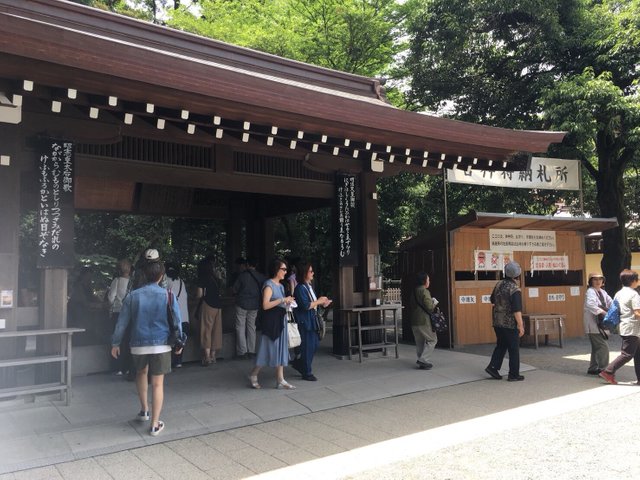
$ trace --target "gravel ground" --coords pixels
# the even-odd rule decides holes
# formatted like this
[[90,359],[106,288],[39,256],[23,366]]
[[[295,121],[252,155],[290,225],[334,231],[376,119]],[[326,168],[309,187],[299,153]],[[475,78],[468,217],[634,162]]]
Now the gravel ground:
[[[566,480],[614,480],[640,477],[640,461],[638,457],[640,422],[640,386],[636,394],[633,387],[608,386],[594,377],[594,404],[571,411],[549,416],[541,420],[511,428],[507,424],[501,433],[491,433],[416,457],[346,477],[351,480],[374,479],[378,480],[409,479],[457,480],[462,479],[520,480],[543,479]],[[589,359],[590,345],[587,337],[567,340],[563,349],[552,346],[533,348],[521,347],[521,361],[538,369],[585,377]],[[598,400],[597,392],[600,387],[607,389],[625,388],[624,397],[606,401]],[[490,355],[495,345],[477,345],[456,349],[467,353]],[[619,371],[617,376],[620,381],[635,381],[633,367],[628,364]],[[612,359],[619,355],[620,336],[615,335],[609,341]],[[542,372],[528,372],[526,382],[542,381]],[[560,395],[557,401],[562,403],[564,397]],[[591,395],[587,389],[585,395]]]

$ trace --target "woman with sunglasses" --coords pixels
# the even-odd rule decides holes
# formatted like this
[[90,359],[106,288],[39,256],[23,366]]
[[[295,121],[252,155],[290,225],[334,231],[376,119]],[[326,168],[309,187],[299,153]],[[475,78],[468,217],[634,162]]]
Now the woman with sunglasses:
[[261,336],[258,344],[255,365],[249,376],[251,387],[255,389],[261,388],[258,379],[258,374],[263,366],[275,367],[276,375],[276,389],[296,389],[284,379],[284,368],[288,363],[289,354],[288,347],[287,317],[286,308],[294,302],[293,296],[285,296],[284,288],[281,283],[287,271],[287,266],[283,259],[276,258],[270,263],[268,273],[270,278],[265,282],[262,288]]
[[319,344],[318,326],[317,317],[318,313],[317,310],[318,306],[328,307],[331,302],[326,296],[317,297],[313,289],[312,284],[314,276],[314,271],[312,265],[308,262],[304,262],[298,265],[298,271],[301,281],[296,287],[294,293],[297,305],[296,311],[296,320],[299,326],[301,337],[301,357],[293,366],[301,373],[303,380],[312,381],[318,380],[312,372],[312,360]]

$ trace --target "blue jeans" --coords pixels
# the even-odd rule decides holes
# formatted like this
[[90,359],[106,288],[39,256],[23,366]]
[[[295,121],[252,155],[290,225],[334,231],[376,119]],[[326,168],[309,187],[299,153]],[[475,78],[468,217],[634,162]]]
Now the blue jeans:
[[515,377],[519,375],[519,368],[520,364],[519,355],[519,333],[517,329],[506,328],[502,327],[494,327],[497,343],[492,355],[489,366],[497,370],[501,369],[505,354],[508,350],[509,356],[509,377]]

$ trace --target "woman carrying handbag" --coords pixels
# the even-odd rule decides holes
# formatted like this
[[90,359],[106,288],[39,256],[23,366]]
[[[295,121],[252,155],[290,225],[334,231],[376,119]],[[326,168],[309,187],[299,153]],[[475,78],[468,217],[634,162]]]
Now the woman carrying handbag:
[[296,319],[299,327],[301,339],[300,353],[301,353],[300,359],[296,361],[293,365],[301,374],[303,380],[312,381],[318,380],[312,372],[312,361],[319,344],[319,328],[317,307],[321,306],[325,308],[329,306],[331,302],[326,296],[317,297],[313,288],[312,283],[314,276],[314,271],[312,265],[308,262],[304,262],[298,265],[298,274],[301,282],[296,286],[294,293],[298,307],[295,309]]

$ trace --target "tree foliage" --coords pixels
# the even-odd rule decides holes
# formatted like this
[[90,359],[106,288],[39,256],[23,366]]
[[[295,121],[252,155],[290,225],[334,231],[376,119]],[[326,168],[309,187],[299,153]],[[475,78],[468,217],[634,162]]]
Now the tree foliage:
[[184,7],[172,12],[168,21],[171,26],[209,37],[293,59],[347,72],[372,76],[384,73],[393,60],[393,55],[397,50],[397,37],[399,33],[394,29],[395,5],[394,0],[273,0],[266,2],[262,0],[200,0],[197,16],[192,9]]
[[411,48],[405,65],[412,77],[409,100],[422,107],[436,110],[446,108],[457,118],[501,127],[562,129],[569,132],[566,142],[551,153],[580,159],[586,175],[592,180],[596,190],[597,209],[590,212],[596,215],[617,217],[620,227],[604,233],[603,273],[610,279],[608,287],[615,290],[618,271],[630,265],[630,253],[627,245],[625,223],[629,218],[623,192],[631,179],[624,174],[638,162],[638,66],[640,62],[640,1],[587,0],[413,0],[406,3]]

